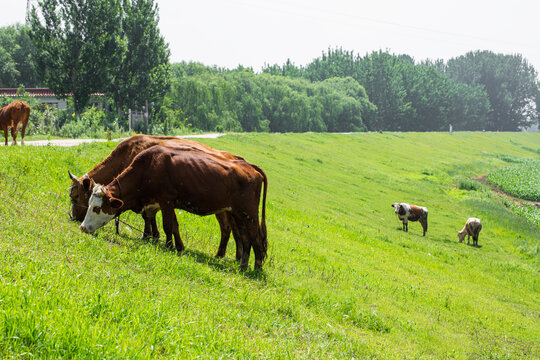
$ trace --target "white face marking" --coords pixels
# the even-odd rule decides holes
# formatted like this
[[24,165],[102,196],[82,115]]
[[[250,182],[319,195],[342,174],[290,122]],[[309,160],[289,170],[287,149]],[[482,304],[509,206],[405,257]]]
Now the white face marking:
[[102,209],[104,193],[102,186],[96,186],[89,201],[89,206],[84,220],[81,225],[81,229],[86,229],[86,232],[92,233],[96,230],[104,225],[114,218],[114,213],[113,215],[105,213]]

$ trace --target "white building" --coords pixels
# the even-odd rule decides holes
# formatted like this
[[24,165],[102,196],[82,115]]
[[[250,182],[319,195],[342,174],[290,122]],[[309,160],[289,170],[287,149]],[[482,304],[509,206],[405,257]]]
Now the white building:
[[[55,94],[48,88],[26,88],[25,90],[27,94],[36,98],[40,100],[42,104],[48,105],[55,108],[59,110],[67,110],[67,102],[65,99],[61,99],[57,98]],[[103,105],[101,100],[103,96],[102,92],[93,94],[89,103],[89,106],[95,105],[99,109],[103,110]],[[16,88],[0,88],[0,96],[4,95],[12,98],[16,98],[18,97],[17,93],[18,89]]]

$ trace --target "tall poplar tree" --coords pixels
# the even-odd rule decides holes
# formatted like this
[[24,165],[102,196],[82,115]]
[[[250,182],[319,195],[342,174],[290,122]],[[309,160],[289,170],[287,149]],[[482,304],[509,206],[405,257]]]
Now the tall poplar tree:
[[108,88],[108,92],[115,101],[119,114],[127,108],[140,109],[145,103],[157,101],[163,97],[170,87],[169,72],[169,57],[170,53],[168,46],[160,32],[158,26],[159,19],[157,6],[153,0],[123,0],[122,27],[122,38],[125,46],[122,53],[122,58]]
[[61,97],[73,96],[75,112],[79,112],[87,105],[92,93],[104,91],[111,80],[112,69],[118,67],[121,53],[120,46],[121,23],[118,21],[120,17],[121,5],[119,0],[43,0],[33,7],[28,17],[31,28],[30,34],[35,46],[34,58],[37,71],[39,75],[50,89]]

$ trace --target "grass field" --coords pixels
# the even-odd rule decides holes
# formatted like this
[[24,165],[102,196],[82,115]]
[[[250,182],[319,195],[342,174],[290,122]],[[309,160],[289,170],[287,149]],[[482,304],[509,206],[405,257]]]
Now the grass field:
[[[163,238],[158,245],[141,241],[137,232],[122,225],[119,237],[110,223],[94,236],[81,233],[76,222],[68,220],[68,169],[77,175],[83,175],[110,152],[116,144],[101,143],[70,148],[40,147],[0,147],[0,358],[148,359],[152,358],[311,359],[540,359],[540,233],[538,226],[515,214],[507,201],[492,193],[487,185],[469,181],[506,166],[508,157],[540,159],[540,134],[510,133],[360,133],[348,135],[330,134],[249,134],[202,140],[205,144],[241,155],[264,169],[269,179],[267,217],[269,256],[262,272],[239,272],[232,240],[225,259],[215,259],[220,233],[214,217],[199,217],[182,212],[178,217],[186,250],[181,256],[165,249]],[[422,238],[420,223],[409,223],[409,232],[404,234],[391,206],[392,202],[408,202],[429,207],[429,230]],[[483,220],[478,248],[458,243],[456,233],[472,215]],[[122,219],[142,228],[142,221],[137,214],[126,214]]]

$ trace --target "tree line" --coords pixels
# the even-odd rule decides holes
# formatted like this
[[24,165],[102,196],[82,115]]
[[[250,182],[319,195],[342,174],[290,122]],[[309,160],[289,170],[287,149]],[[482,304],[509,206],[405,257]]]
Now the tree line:
[[476,51],[445,61],[440,60],[434,61],[427,60],[417,63],[410,56],[390,54],[389,52],[378,51],[362,56],[340,49],[330,49],[304,67],[298,67],[288,61],[282,66],[275,65],[266,67],[263,72],[277,75],[306,78],[312,81],[319,81],[333,77],[350,76],[364,86],[369,98],[378,108],[376,119],[370,130],[379,129],[384,130],[421,131],[444,130],[451,124],[457,129],[465,130],[515,131],[538,122],[540,117],[540,85],[537,71],[520,54],[512,55],[497,54],[490,51]]
[[92,93],[104,93],[111,99],[119,114],[129,108],[140,108],[148,102],[156,101],[164,96],[169,86],[169,51],[168,46],[158,28],[158,9],[153,0],[43,0],[38,5],[33,7],[27,18],[29,25],[25,35],[32,40],[31,58],[37,77],[56,94],[62,97],[72,97],[75,114],[79,113],[87,105]]
[[28,16],[28,26],[20,25],[0,28],[0,87],[47,86],[60,96],[73,98],[72,106],[75,113],[83,112],[91,93],[104,92],[109,113],[114,113],[119,127],[124,126],[126,109],[140,109],[150,103],[151,121],[147,132],[166,133],[190,130],[221,131],[321,132],[376,131],[446,131],[451,124],[455,130],[516,131],[539,122],[540,116],[540,86],[536,70],[519,54],[508,55],[478,50],[449,60],[426,60],[418,62],[408,55],[398,55],[385,51],[376,51],[362,56],[342,49],[329,49],[305,66],[298,66],[288,60],[282,65],[266,65],[259,74],[248,68],[226,69],[194,63],[170,63],[168,46],[158,29],[158,9],[153,0],[43,0]]

